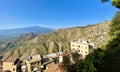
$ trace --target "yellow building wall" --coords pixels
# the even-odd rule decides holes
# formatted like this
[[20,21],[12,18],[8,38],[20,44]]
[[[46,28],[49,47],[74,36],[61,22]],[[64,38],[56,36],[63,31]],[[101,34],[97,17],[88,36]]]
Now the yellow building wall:
[[81,53],[83,56],[84,57],[89,54],[89,45],[84,43],[79,43],[71,42],[71,49],[74,50],[78,51],[80,55]]
[[29,61],[26,61],[27,67],[27,72],[31,72],[31,65]]
[[59,56],[59,62],[60,64],[63,60],[63,56]]
[[3,70],[10,70],[12,72],[17,72],[16,69],[16,65],[13,64],[13,62],[3,62]]

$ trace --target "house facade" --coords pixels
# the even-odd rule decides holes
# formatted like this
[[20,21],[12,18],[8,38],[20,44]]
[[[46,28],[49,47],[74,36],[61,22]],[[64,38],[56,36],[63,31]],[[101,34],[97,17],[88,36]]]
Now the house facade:
[[30,56],[29,55],[29,60],[26,60],[26,62],[27,72],[32,72],[36,71],[40,68],[41,64],[41,58],[39,54],[38,55]]
[[94,48],[94,43],[89,42],[91,41],[85,40],[77,39],[79,40],[75,40],[71,41],[71,49],[72,51],[76,51],[84,57],[86,57],[86,55],[88,55],[90,51],[90,48]]
[[20,68],[21,70],[20,65],[20,60],[19,59],[14,57],[11,57],[7,59],[8,60],[3,61],[3,63],[2,67],[3,71],[7,71],[6,70],[10,72],[20,72]]

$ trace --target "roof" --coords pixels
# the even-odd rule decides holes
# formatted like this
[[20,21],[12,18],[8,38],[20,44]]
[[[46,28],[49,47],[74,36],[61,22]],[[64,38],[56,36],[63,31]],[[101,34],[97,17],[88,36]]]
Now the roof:
[[44,58],[40,61],[43,63],[50,61],[50,59],[48,58]]
[[63,53],[64,52],[59,52],[56,54],[62,55]]
[[61,70],[58,64],[56,64],[49,67],[49,68],[42,72],[64,72],[62,71]]
[[29,56],[29,61],[32,62],[40,61],[41,59],[40,55],[38,54],[39,55]]
[[48,58],[51,57],[56,57],[56,53],[54,53],[46,55]]
[[89,40],[85,39],[87,40],[83,39],[79,39],[71,41],[71,43],[75,43],[79,44],[90,45],[94,47],[94,43],[93,43]]
[[56,53],[53,53],[46,55],[48,58],[54,58],[59,56],[57,55],[62,55],[63,53],[64,52],[60,52]]
[[3,61],[5,62],[14,62],[19,58],[15,57],[12,56],[7,59]]
[[71,42],[82,43],[89,43],[90,41],[83,39],[78,39]]

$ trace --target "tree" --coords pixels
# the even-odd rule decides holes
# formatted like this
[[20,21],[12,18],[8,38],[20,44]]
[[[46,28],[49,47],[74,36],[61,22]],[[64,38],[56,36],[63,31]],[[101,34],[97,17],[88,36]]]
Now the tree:
[[109,36],[110,34],[109,38],[108,43],[106,46],[108,52],[108,56],[109,55],[113,54],[120,50],[120,43],[119,45],[120,41],[120,11],[118,11],[115,16],[112,20],[112,23],[110,25],[110,29]]
[[120,0],[101,0],[102,3],[110,1],[112,5],[116,7],[116,8],[120,8]]
[[108,2],[110,0],[101,0],[102,4],[104,2]]
[[81,56],[77,51],[73,53],[72,54],[72,58],[74,62],[78,62],[76,61],[80,60],[80,56]]
[[118,11],[113,19],[112,18],[112,23],[110,25],[110,30],[109,35],[111,36],[116,35],[119,30],[120,32],[120,11]]
[[71,70],[71,65],[70,56],[68,55],[64,55],[63,57],[63,61],[61,65],[59,66],[62,71],[65,72],[71,72],[68,70]]
[[112,5],[118,8],[120,8],[120,0],[112,0]]
[[113,19],[112,18],[112,23],[110,25],[109,39],[107,45],[106,45],[105,60],[104,64],[100,67],[98,72],[120,72],[120,65],[119,67],[120,61],[119,62],[120,58],[120,11],[118,11]]

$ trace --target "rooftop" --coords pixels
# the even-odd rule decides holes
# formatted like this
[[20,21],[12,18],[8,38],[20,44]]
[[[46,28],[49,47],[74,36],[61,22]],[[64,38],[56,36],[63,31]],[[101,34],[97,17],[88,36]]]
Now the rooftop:
[[46,55],[48,58],[51,57],[56,57],[56,53],[54,53]]
[[57,53],[52,53],[45,56],[48,58],[53,58],[58,57],[58,56],[63,54],[63,52],[59,52]]
[[40,61],[41,59],[40,55],[38,54],[39,55],[29,56],[29,61],[32,62]]
[[19,58],[15,57],[12,56],[7,59],[3,61],[7,62],[14,62]]
[[60,65],[57,64],[53,65],[43,72],[64,72],[62,71],[61,71],[59,66]]

